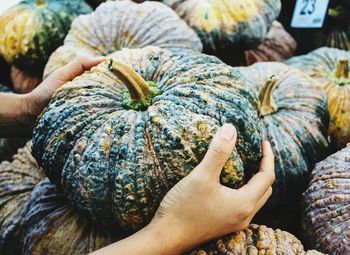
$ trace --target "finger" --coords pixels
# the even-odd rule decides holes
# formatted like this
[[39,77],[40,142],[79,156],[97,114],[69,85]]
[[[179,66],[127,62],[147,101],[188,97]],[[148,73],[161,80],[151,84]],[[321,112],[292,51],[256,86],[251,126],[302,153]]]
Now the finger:
[[260,168],[259,172],[252,177],[247,184],[237,190],[243,195],[246,196],[249,201],[254,203],[260,200],[269,188],[273,183],[275,179],[274,166],[274,158],[272,150],[269,142],[265,141],[263,143],[263,156],[260,164]]
[[224,124],[218,131],[210,143],[209,148],[201,163],[196,167],[195,171],[203,172],[211,176],[215,176],[216,180],[218,180],[221,172],[226,162],[229,158],[234,148],[236,142],[237,134],[236,130],[234,126],[230,124]]
[[252,214],[252,218],[257,214],[259,210],[263,207],[271,196],[272,195],[272,191],[273,191],[271,186],[270,186],[263,196],[260,199],[256,204]]

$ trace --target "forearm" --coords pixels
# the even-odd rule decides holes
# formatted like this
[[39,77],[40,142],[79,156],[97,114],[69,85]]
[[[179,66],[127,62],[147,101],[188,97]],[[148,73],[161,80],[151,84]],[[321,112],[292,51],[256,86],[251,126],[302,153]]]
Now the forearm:
[[19,136],[29,136],[31,132],[31,127],[25,123],[24,118],[26,110],[25,103],[25,97],[24,95],[5,93],[0,93],[0,137]]
[[150,224],[144,228],[133,235],[120,241],[103,248],[91,254],[92,255],[117,255],[121,254],[136,255],[142,254],[143,255],[180,255],[183,249],[180,239],[176,237],[177,234],[163,227],[159,227],[155,225]]

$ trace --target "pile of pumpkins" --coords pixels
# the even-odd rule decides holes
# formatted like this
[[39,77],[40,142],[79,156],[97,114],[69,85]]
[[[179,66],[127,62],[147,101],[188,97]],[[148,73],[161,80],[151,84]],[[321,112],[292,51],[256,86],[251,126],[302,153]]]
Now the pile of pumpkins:
[[[0,65],[9,75],[0,81],[11,87],[14,93],[28,93],[53,72],[79,55],[106,56],[105,61],[58,89],[50,102],[38,119],[31,138],[0,139],[0,254],[78,254],[87,254],[134,233],[149,223],[167,191],[192,170],[202,159],[214,134],[223,123],[233,123],[238,133],[237,146],[221,173],[221,183],[234,189],[242,186],[257,172],[262,153],[261,144],[264,139],[270,141],[275,155],[276,177],[271,198],[249,227],[205,244],[187,253],[192,255],[213,254],[330,254],[341,255],[350,254],[350,145],[346,145],[350,140],[350,81],[349,70],[350,52],[341,49],[322,47],[302,56],[293,57],[297,44],[277,20],[281,7],[281,0],[186,0],[134,1],[128,0],[104,1],[62,0],[25,0],[0,15]],[[275,228],[286,229],[299,236],[307,247],[318,250],[305,251],[301,242],[292,234]],[[10,89],[1,85],[1,91]]]

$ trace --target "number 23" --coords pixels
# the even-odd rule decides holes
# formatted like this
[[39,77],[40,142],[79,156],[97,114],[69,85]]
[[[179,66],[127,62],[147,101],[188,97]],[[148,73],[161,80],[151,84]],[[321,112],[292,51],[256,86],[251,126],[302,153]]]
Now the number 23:
[[303,0],[303,5],[301,10],[300,15],[310,15],[314,13],[315,9],[316,1],[318,0]]

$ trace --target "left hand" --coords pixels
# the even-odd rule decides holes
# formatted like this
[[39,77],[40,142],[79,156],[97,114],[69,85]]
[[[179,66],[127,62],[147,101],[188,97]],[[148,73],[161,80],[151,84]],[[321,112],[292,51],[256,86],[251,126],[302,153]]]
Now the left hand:
[[89,57],[81,56],[76,58],[66,65],[58,69],[54,72],[37,87],[31,92],[23,96],[23,101],[24,99],[23,106],[22,123],[31,126],[33,125],[38,115],[40,114],[50,101],[53,95],[57,88],[70,81],[104,60],[104,57]]

